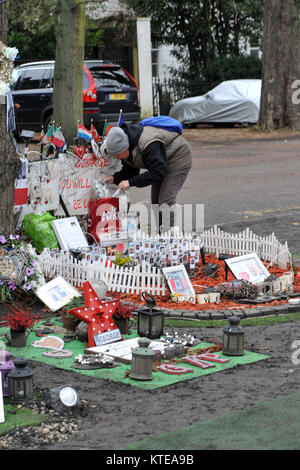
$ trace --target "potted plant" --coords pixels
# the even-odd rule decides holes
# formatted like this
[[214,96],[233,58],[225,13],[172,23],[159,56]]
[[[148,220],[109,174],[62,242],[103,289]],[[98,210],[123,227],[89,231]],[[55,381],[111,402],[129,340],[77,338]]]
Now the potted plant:
[[129,319],[134,308],[128,305],[120,303],[117,307],[112,317],[114,322],[119,329],[122,334],[126,334],[128,330],[128,325]]
[[61,310],[61,315],[64,327],[69,330],[74,331],[75,331],[76,328],[80,321],[73,316],[69,314],[68,313],[69,310],[79,307],[83,307],[84,305],[84,300],[80,297],[73,297],[70,302],[66,305],[64,307],[62,311]]
[[13,347],[25,347],[27,338],[29,332],[28,330],[34,326],[40,319],[40,316],[36,315],[32,315],[28,309],[15,309],[10,306],[12,313],[8,313],[4,318],[5,326],[10,328],[10,336],[7,336],[9,340],[9,345]]

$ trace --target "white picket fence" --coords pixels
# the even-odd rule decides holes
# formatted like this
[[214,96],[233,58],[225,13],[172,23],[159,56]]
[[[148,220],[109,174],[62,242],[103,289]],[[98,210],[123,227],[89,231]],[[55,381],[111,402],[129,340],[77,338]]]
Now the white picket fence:
[[[165,278],[161,271],[144,261],[134,267],[121,267],[112,263],[108,268],[103,262],[96,262],[80,261],[74,258],[68,253],[60,252],[59,256],[51,256],[49,249],[45,249],[39,257],[39,264],[44,276],[50,278],[60,275],[74,286],[81,287],[87,281],[103,280],[109,290],[122,293],[133,293],[138,294],[145,291],[154,295],[165,295],[167,290]],[[204,247],[206,253],[215,253],[217,257],[221,253],[239,256],[255,252],[259,258],[286,269],[288,263],[293,264],[287,243],[281,244],[277,239],[274,233],[267,237],[261,237],[256,235],[248,228],[243,232],[236,234],[226,233],[216,226],[202,233],[199,244]],[[151,238],[141,235],[139,240],[157,240],[157,237]],[[182,238],[176,236],[176,240],[182,240]],[[174,235],[170,234],[170,238],[174,239]],[[192,237],[189,239],[192,247]]]
[[[188,242],[188,250],[192,248],[194,238],[199,239],[199,245],[204,247],[205,253],[215,253],[217,257],[221,254],[228,254],[236,256],[240,256],[252,253],[256,253],[260,259],[270,262],[271,265],[275,264],[286,269],[289,262],[291,265],[291,255],[289,251],[287,241],[283,244],[280,243],[274,233],[265,237],[259,236],[254,233],[248,228],[241,232],[234,234],[223,231],[216,225],[200,234],[202,235],[197,237],[177,231],[177,233],[167,232],[162,237],[168,240],[171,238],[178,240],[186,239]],[[134,240],[157,241],[161,236],[157,235],[153,237],[149,237],[144,233],[138,232]]]
[[272,264],[275,264],[286,269],[288,263],[291,263],[291,255],[289,251],[287,242],[281,244],[276,237],[274,233],[266,237],[255,235],[248,227],[242,232],[236,234],[226,233],[217,226],[215,226],[204,232],[201,237],[205,248],[205,252],[210,253],[215,253],[217,257],[221,253],[239,256],[251,253],[256,253],[260,259],[268,261]]
[[85,261],[80,261],[66,254],[61,253],[59,258],[50,257],[50,252],[46,249],[39,257],[39,264],[45,277],[51,278],[57,276],[61,276],[73,285],[77,287],[82,287],[84,282],[89,281],[91,282],[99,280],[104,281],[107,286],[108,290],[123,293],[139,294],[144,291],[154,295],[165,295],[167,290],[164,276],[159,269],[152,267],[147,263],[143,262],[134,267],[127,268],[118,266],[114,264],[108,267],[101,263],[88,263]]

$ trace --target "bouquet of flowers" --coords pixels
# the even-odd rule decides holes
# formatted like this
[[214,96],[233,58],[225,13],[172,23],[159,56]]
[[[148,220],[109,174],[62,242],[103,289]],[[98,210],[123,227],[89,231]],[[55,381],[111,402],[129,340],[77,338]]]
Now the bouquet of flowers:
[[37,261],[37,256],[31,245],[22,240],[21,239],[20,235],[11,234],[7,237],[0,233],[0,258],[4,263],[8,264],[9,262],[14,265],[15,269],[10,277],[0,275],[0,301],[5,302],[11,301],[19,289],[26,293],[38,287],[41,275]]

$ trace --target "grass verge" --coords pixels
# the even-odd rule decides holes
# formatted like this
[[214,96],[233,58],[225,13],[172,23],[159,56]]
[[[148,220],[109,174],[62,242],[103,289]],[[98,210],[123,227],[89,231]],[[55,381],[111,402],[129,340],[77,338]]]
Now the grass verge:
[[29,408],[23,406],[20,408],[14,405],[9,404],[9,403],[5,398],[4,403],[5,422],[0,424],[0,436],[6,434],[17,427],[27,427],[37,425],[45,421],[49,421],[52,417],[48,415],[36,414]]
[[[241,326],[254,326],[267,325],[281,323],[285,323],[297,321],[300,321],[300,312],[295,313],[276,315],[265,316],[253,318],[245,319],[241,319]],[[220,327],[224,326],[228,324],[228,320],[201,320],[171,319],[165,318],[164,322],[165,326],[172,327],[181,328],[209,328]]]

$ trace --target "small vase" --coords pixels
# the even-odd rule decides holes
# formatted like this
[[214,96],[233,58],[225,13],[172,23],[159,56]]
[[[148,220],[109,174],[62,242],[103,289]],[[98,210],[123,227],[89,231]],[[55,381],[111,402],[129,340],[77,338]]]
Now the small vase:
[[69,317],[66,312],[62,312],[61,314],[63,322],[63,326],[67,329],[71,331],[75,331],[78,324],[79,324],[79,320]]
[[9,345],[13,347],[19,347],[21,348],[26,346],[27,338],[29,331],[27,330],[19,331],[10,329],[10,332]]

